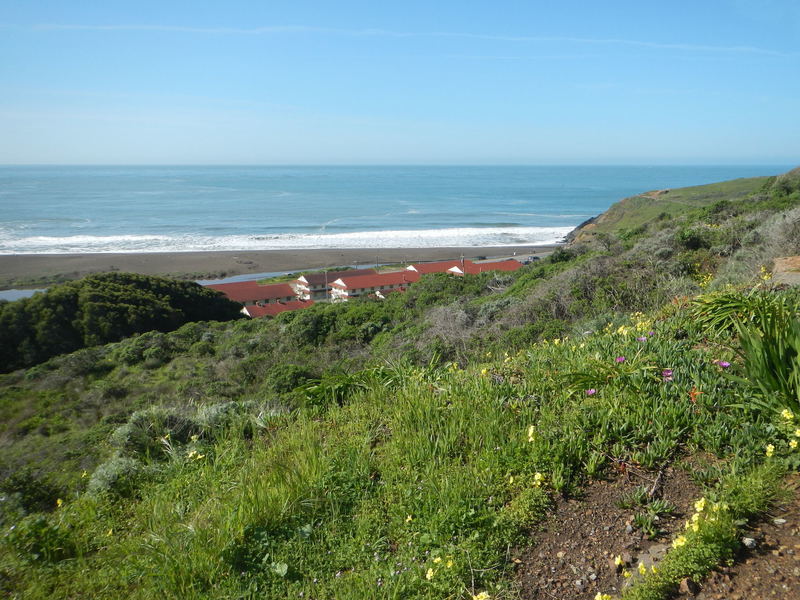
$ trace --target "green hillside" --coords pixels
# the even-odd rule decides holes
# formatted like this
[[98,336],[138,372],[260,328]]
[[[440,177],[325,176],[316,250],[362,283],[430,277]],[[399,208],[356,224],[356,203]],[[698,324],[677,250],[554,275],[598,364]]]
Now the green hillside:
[[[700,199],[696,188],[672,191],[674,215],[654,220],[626,200],[627,217],[599,239],[582,240],[516,272],[456,278],[435,274],[382,302],[368,300],[322,305],[267,320],[187,323],[172,332],[151,332],[84,349],[0,376],[0,589],[11,598],[538,598],[539,591],[571,598],[666,598],[687,578],[700,582],[711,569],[742,554],[741,536],[782,498],[784,479],[800,465],[799,292],[771,285],[772,259],[800,253],[800,184],[793,174],[749,183],[732,182],[726,194]],[[595,532],[564,541],[554,533],[575,523],[559,522],[574,504]]]

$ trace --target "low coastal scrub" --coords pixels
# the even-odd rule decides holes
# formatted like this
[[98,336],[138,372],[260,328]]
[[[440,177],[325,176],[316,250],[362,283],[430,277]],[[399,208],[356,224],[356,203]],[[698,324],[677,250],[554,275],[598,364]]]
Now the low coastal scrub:
[[[766,181],[757,194],[710,206],[697,202],[688,212],[644,220],[508,274],[465,277],[430,276],[383,302],[361,301],[313,307],[267,320],[187,322],[36,362],[35,366],[0,376],[0,445],[0,589],[10,597],[177,598],[437,598],[508,599],[520,596],[521,561],[545,523],[558,518],[558,507],[597,483],[644,474],[649,481],[621,499],[631,514],[630,528],[669,546],[665,556],[652,564],[619,566],[628,583],[615,589],[596,586],[589,596],[656,600],[673,592],[683,578],[698,579],[739,552],[742,531],[779,499],[782,477],[800,465],[797,354],[799,348],[798,293],[771,285],[771,258],[778,249],[799,249],[792,227],[773,225],[796,206],[794,178]],[[660,496],[658,482],[670,471],[686,472],[697,492],[691,516]],[[684,531],[667,533],[664,522],[686,515]],[[783,235],[767,244],[758,232],[768,224]]]

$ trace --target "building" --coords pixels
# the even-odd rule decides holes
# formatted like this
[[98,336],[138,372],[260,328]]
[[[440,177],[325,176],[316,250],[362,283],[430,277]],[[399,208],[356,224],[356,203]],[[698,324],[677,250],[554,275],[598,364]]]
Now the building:
[[456,267],[462,270],[468,265],[473,265],[472,261],[465,259],[458,260],[441,261],[426,263],[420,263],[412,264],[405,268],[408,270],[416,272],[421,275],[433,273],[447,273],[451,269]]
[[259,318],[267,316],[274,316],[283,312],[308,308],[315,303],[310,300],[294,300],[286,302],[277,302],[265,304],[258,304],[244,307],[241,312],[252,318]]
[[337,279],[344,277],[355,277],[373,275],[377,274],[374,269],[354,269],[356,270],[338,271],[329,271],[318,273],[314,273],[303,275],[290,283],[298,298],[308,300],[322,300],[327,299],[330,291],[330,284]]
[[465,264],[463,270],[459,264],[447,270],[454,275],[472,275],[490,271],[517,271],[522,265],[517,259],[508,259],[508,260],[474,263]]
[[347,276],[338,278],[330,284],[331,301],[345,301],[351,298],[372,295],[382,299],[388,293],[394,291],[404,291],[408,285],[419,280],[420,274],[414,271],[405,270],[395,272],[376,274],[369,276]]
[[267,304],[279,302],[288,302],[298,299],[294,290],[288,283],[270,284],[260,284],[256,281],[247,281],[243,282],[212,284],[206,287],[220,291],[229,299],[246,307],[258,304]]

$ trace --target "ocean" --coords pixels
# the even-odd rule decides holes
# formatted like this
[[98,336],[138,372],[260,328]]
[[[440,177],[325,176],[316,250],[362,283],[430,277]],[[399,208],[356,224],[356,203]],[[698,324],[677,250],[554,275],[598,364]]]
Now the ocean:
[[581,222],[606,210],[615,201],[645,191],[705,184],[734,178],[780,174],[790,166],[626,166],[602,167],[580,166],[296,166],[237,167],[103,166],[1,166],[0,171],[0,254],[209,251],[314,248],[489,246],[555,243]]

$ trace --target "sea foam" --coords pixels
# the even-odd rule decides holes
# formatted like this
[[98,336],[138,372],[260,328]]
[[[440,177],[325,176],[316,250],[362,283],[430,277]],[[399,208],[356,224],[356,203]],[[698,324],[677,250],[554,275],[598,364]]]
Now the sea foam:
[[308,233],[210,236],[198,235],[139,235],[93,236],[84,235],[59,237],[35,236],[12,239],[0,236],[0,254],[123,253],[157,252],[212,251],[234,250],[239,251],[302,249],[370,248],[406,248],[535,245],[547,245],[560,242],[574,228],[570,227],[478,227],[416,230],[395,230],[336,233]]

